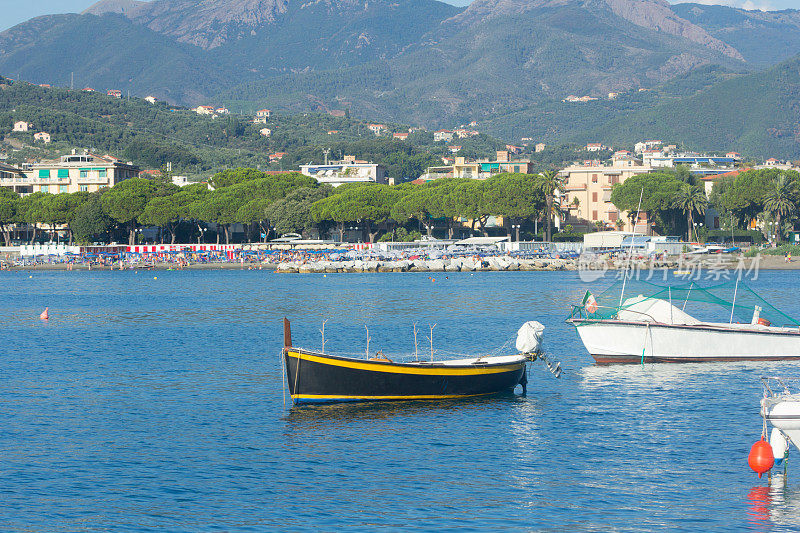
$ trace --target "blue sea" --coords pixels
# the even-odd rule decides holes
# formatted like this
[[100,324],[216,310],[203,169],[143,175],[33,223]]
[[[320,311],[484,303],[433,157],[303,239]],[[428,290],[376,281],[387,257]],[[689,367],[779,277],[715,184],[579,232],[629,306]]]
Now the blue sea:
[[[746,466],[749,447],[760,437],[760,375],[800,376],[800,363],[595,366],[565,318],[587,288],[573,272],[295,275],[259,270],[135,272],[0,272],[0,531],[374,531],[378,530],[649,531],[795,531],[800,529],[800,465],[790,458],[787,477],[759,478]],[[545,323],[545,349],[565,370],[556,380],[540,362],[531,365],[529,393],[469,400],[292,408],[284,392],[280,354],[283,316],[291,318],[295,346],[320,348],[323,320],[327,353],[364,354],[369,333],[370,349],[397,358],[414,353],[413,326],[417,325],[419,351],[429,357],[432,325],[435,357],[512,352],[516,331],[525,320]],[[793,272],[764,272],[749,285],[793,316],[800,316],[800,276]],[[37,316],[48,305],[52,316],[46,323]]]

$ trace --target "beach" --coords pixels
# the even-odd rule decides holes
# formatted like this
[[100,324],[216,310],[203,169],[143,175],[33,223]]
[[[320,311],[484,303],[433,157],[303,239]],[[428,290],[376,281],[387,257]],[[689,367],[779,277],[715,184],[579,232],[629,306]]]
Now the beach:
[[678,256],[655,260],[639,258],[628,260],[623,257],[610,259],[591,256],[581,256],[573,258],[545,257],[530,258],[505,255],[444,256],[435,258],[423,256],[410,258],[388,258],[373,254],[346,254],[335,254],[297,251],[263,256],[249,256],[237,257],[232,260],[217,258],[213,260],[195,261],[188,259],[177,261],[173,257],[161,258],[156,257],[132,260],[42,260],[19,263],[8,261],[2,262],[3,270],[57,271],[62,270],[78,271],[99,270],[262,270],[285,274],[297,273],[302,274],[316,273],[331,274],[344,273],[461,272],[541,271],[598,270],[618,270],[628,268],[639,270],[719,271],[724,270],[800,270],[800,261],[787,262],[783,256],[765,255],[755,258],[728,255]]

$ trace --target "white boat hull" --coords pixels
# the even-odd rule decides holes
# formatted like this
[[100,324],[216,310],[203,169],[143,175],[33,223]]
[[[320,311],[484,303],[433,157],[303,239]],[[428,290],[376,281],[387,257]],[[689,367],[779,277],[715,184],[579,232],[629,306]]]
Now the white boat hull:
[[772,360],[800,359],[800,330],[793,328],[779,328],[734,324],[707,324],[685,325],[613,320],[571,319],[584,345],[598,364],[653,362],[705,362],[709,361]]
[[762,409],[768,422],[774,427],[780,430],[789,440],[793,444],[800,450],[800,399],[795,398],[777,397],[763,400]]

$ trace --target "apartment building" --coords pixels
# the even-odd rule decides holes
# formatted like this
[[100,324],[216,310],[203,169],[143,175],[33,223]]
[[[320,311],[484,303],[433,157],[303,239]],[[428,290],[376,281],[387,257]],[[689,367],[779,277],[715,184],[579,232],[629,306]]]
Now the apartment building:
[[[634,229],[626,212],[620,212],[611,201],[611,191],[614,184],[621,183],[632,176],[653,171],[652,167],[643,164],[627,153],[619,152],[611,161],[611,165],[597,162],[586,162],[569,166],[559,173],[564,180],[563,195],[561,199],[561,205],[566,208],[568,214],[566,223],[576,226],[590,227],[600,222],[609,227],[630,231]],[[642,231],[642,224],[648,223],[644,212],[635,230]],[[622,227],[618,227],[618,220],[622,220]]]
[[508,151],[497,151],[495,159],[479,159],[471,162],[464,157],[456,157],[453,163],[434,167],[429,167],[419,179],[426,181],[443,178],[457,178],[486,179],[496,174],[505,172],[516,173],[532,173],[534,165],[530,160],[526,159],[515,160],[510,158]]
[[8,187],[22,195],[38,192],[53,193],[72,193],[80,191],[94,192],[106,187],[112,187],[123,180],[139,176],[139,168],[129,163],[125,163],[111,156],[99,156],[85,152],[62,156],[58,161],[46,161],[26,166],[17,173],[10,171],[0,173],[0,186]]

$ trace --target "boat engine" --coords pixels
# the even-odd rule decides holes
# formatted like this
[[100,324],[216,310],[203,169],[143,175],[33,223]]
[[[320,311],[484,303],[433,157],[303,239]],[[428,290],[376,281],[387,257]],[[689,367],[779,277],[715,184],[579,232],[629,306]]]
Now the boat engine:
[[518,331],[516,342],[516,348],[520,353],[529,354],[538,354],[541,347],[541,343],[545,326],[537,321],[529,321],[524,323]]
[[543,360],[549,371],[557,378],[561,376],[562,371],[560,362],[554,362],[550,360],[541,348],[542,339],[545,326],[537,321],[529,321],[524,323],[518,331],[516,343],[516,349],[520,352],[528,355],[531,361],[538,359]]

